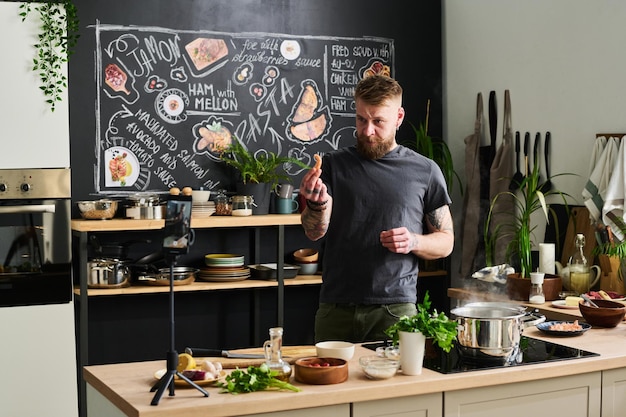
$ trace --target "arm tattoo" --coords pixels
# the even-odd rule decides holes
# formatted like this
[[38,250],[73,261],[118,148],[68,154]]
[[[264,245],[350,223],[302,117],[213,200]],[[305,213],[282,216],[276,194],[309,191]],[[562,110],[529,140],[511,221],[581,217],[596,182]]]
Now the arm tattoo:
[[427,213],[427,220],[434,229],[438,231],[447,230],[453,230],[447,219],[447,206],[443,206],[431,212]]
[[317,240],[325,235],[328,227],[328,221],[326,218],[324,211],[317,212],[309,210],[305,210],[301,216],[301,222],[307,237],[312,240]]

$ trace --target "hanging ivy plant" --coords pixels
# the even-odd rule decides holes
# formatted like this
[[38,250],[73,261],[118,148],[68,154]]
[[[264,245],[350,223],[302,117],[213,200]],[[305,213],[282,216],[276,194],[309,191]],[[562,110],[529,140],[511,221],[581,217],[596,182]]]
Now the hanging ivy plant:
[[40,81],[40,87],[52,112],[56,107],[56,103],[62,100],[62,93],[67,87],[67,77],[63,71],[63,64],[68,61],[78,40],[79,21],[75,5],[69,0],[54,1],[50,0],[34,2],[30,1],[20,3],[20,17],[24,22],[31,12],[37,12],[41,20],[41,24],[37,42],[33,45],[36,51],[36,55],[33,59],[33,66],[32,70],[38,73]]

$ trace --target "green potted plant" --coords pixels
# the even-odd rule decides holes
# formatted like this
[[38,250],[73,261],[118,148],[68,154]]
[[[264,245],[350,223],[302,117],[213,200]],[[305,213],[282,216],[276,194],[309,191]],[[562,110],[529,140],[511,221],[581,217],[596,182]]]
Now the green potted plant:
[[[625,280],[626,274],[626,240],[621,241],[611,238],[610,240],[594,247],[592,253],[598,260],[603,276],[603,282],[601,282],[601,288],[606,291],[613,291],[623,295],[626,290]],[[626,224],[619,217],[615,216],[613,220],[625,237],[626,235]]]
[[[507,289],[509,297],[516,300],[527,300],[530,287],[530,273],[533,269],[532,258],[533,236],[537,225],[531,223],[534,212],[541,211],[547,223],[551,218],[556,219],[556,215],[549,207],[546,202],[546,198],[552,196],[559,196],[567,210],[568,206],[567,198],[571,196],[556,189],[552,186],[546,188],[541,180],[539,163],[535,165],[530,172],[526,163],[526,175],[519,183],[519,192],[510,190],[499,193],[491,201],[487,218],[484,225],[484,236],[487,262],[490,266],[495,243],[498,238],[503,237],[508,241],[506,255],[510,265],[518,266],[519,274],[507,276]],[[514,212],[510,222],[496,225],[492,230],[490,226],[492,218],[497,212],[497,201],[508,196],[513,200]],[[547,276],[544,280],[544,293],[546,293],[546,300],[558,298],[558,293],[561,289],[562,283],[559,276]],[[517,276],[525,281],[518,284],[511,283]],[[574,175],[572,174],[558,174],[551,177],[553,178],[563,175]],[[552,287],[557,290],[548,290]],[[521,288],[515,286],[520,284]]]
[[439,346],[445,353],[450,351],[457,336],[457,322],[449,319],[443,312],[438,313],[435,308],[431,311],[431,304],[428,291],[426,291],[423,301],[417,304],[417,313],[412,316],[401,316],[396,323],[386,329],[385,333],[391,338],[394,346],[400,346],[400,367],[405,375],[421,375],[423,361],[427,347],[426,339]]
[[452,189],[454,184],[455,177],[458,182],[461,194],[463,194],[462,183],[458,174],[454,169],[454,165],[451,153],[447,144],[442,140],[438,140],[432,137],[428,133],[429,114],[430,104],[430,100],[428,100],[425,122],[419,124],[417,128],[412,122],[408,121],[414,133],[414,137],[410,139],[401,142],[401,144],[436,162],[441,169],[446,181],[449,193]]
[[247,149],[239,139],[233,136],[233,141],[220,155],[221,161],[237,170],[240,176],[238,187],[238,192],[247,195],[252,195],[254,202],[253,214],[267,214],[269,207],[269,201],[271,190],[281,181],[291,182],[291,178],[280,169],[285,164],[294,164],[306,170],[309,166],[294,158],[280,156],[272,152],[264,150],[253,152]]

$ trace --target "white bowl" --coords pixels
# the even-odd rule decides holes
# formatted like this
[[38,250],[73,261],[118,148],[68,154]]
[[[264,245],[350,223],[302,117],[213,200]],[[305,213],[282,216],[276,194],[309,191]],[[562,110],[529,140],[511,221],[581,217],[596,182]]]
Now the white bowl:
[[343,359],[347,361],[353,357],[355,349],[355,345],[353,343],[340,341],[323,341],[315,344],[317,355],[318,357],[333,358]]
[[203,203],[208,201],[210,196],[211,191],[209,190],[192,190],[192,195],[191,193],[192,198],[192,202],[198,202]]

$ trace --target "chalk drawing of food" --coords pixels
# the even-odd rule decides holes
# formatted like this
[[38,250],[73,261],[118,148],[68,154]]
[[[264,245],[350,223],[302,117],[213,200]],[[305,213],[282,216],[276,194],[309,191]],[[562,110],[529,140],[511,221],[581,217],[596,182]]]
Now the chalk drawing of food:
[[197,70],[200,71],[229,54],[228,47],[223,39],[203,38],[197,38],[184,47]]

